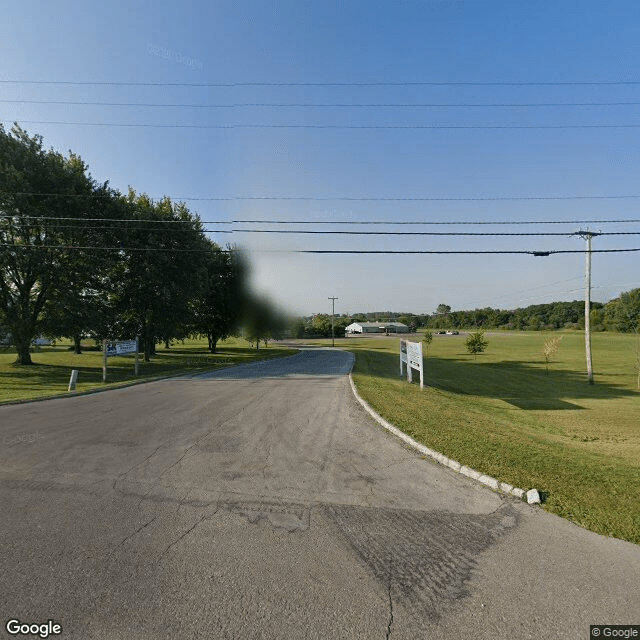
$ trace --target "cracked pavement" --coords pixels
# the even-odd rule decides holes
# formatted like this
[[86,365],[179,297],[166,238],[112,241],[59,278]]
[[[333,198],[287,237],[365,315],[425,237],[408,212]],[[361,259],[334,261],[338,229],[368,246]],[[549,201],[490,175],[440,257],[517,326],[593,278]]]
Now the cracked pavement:
[[[0,614],[33,624],[51,619],[63,626],[62,638],[129,640],[153,638],[343,638],[347,639],[482,638],[587,638],[589,624],[639,623],[640,547],[598,536],[541,510],[496,493],[415,453],[374,423],[353,398],[347,376],[353,356],[338,350],[306,350],[296,356],[91,395],[0,407],[0,433],[5,444],[0,450],[0,563]],[[37,431],[43,436],[27,443],[14,436]]]

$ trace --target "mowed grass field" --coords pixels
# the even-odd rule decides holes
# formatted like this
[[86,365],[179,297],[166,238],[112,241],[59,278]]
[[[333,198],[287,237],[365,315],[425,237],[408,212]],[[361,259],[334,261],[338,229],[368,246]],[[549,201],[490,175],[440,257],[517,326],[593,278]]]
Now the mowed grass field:
[[97,350],[87,350],[78,356],[69,350],[70,344],[60,342],[55,346],[35,347],[32,356],[33,366],[17,366],[13,364],[16,358],[15,350],[0,350],[0,403],[11,401],[68,394],[67,389],[72,368],[79,370],[78,382],[76,390],[80,392],[106,388],[180,373],[221,368],[255,360],[294,355],[295,350],[272,345],[257,351],[249,347],[246,341],[233,338],[219,343],[216,355],[209,353],[206,340],[187,340],[175,343],[168,349],[158,346],[156,355],[152,357],[150,363],[145,363],[140,355],[139,376],[134,376],[134,356],[110,357],[108,361],[108,376],[106,385],[102,381],[102,352]]
[[[536,488],[545,494],[544,508],[596,532],[640,543],[640,392],[636,390],[635,355],[637,336],[597,332],[592,338],[595,385],[587,384],[583,334],[579,332],[488,332],[488,350],[475,359],[465,351],[465,335],[451,336],[434,335],[425,363],[425,390],[399,377],[399,337],[343,339],[335,344],[355,353],[354,380],[360,393],[381,415],[420,442],[468,466],[523,489]],[[542,348],[546,338],[563,334],[561,345],[546,375]]]

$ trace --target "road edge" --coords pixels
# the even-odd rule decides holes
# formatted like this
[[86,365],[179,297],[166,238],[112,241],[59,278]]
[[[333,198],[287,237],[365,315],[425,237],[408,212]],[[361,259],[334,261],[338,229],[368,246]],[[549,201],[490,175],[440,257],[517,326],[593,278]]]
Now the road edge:
[[132,380],[103,387],[98,387],[81,391],[62,392],[54,395],[40,396],[29,398],[0,401],[0,407],[13,405],[17,405],[50,400],[65,399],[90,395],[127,388],[134,386],[191,375],[195,376],[221,370],[244,366],[259,362],[266,362],[270,360],[293,358],[298,355],[301,349],[297,349],[298,353],[284,356],[277,356],[251,362],[234,364],[211,369],[199,370],[194,372],[187,369],[179,372],[166,375],[162,375],[136,380]]
[[358,392],[350,371],[349,380],[352,391],[356,399],[375,421],[391,433],[422,454],[451,469],[494,490],[525,500],[530,504],[540,504],[540,497],[538,492],[535,488],[527,491],[504,482],[500,482],[496,479],[464,465],[447,457],[443,454],[433,450],[418,442],[389,422],[379,414],[362,398]]

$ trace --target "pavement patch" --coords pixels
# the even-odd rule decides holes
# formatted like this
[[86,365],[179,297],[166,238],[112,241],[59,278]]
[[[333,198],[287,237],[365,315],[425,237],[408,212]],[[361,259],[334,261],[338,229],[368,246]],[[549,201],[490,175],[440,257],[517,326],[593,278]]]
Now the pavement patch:
[[477,565],[477,557],[496,541],[503,532],[515,526],[517,521],[515,510],[508,503],[489,515],[458,514],[435,511],[431,512],[332,504],[323,508],[346,540],[394,600],[402,604],[407,611],[411,611],[417,620],[437,621],[447,606],[468,595],[466,584]]

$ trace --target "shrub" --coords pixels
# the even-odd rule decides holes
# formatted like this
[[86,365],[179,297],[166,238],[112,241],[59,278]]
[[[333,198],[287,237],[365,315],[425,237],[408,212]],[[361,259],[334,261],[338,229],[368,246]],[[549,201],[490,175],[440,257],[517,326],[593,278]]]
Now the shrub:
[[465,341],[465,345],[469,353],[474,355],[474,360],[478,353],[483,353],[488,345],[488,341],[485,338],[483,331],[478,331],[470,334]]

